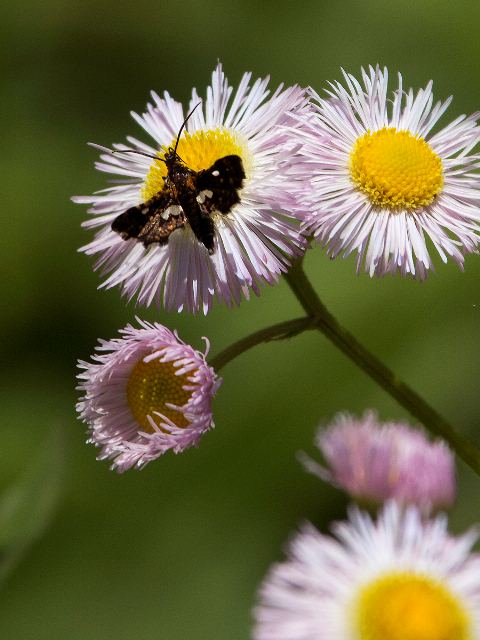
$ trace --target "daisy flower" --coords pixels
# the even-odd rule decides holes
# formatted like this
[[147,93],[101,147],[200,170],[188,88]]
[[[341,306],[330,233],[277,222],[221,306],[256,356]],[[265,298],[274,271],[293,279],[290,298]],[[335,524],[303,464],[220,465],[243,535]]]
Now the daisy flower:
[[287,561],[273,567],[260,590],[260,603],[255,612],[256,626],[253,636],[256,640],[478,640],[480,636],[480,555],[470,552],[479,534],[472,529],[460,537],[448,535],[446,518],[442,516],[425,522],[415,506],[404,510],[395,503],[389,503],[375,523],[366,513],[351,509],[349,521],[333,526],[335,538],[319,533],[312,525],[306,525],[290,544]]
[[106,341],[101,339],[91,362],[78,361],[82,371],[78,376],[79,384],[78,389],[84,393],[77,405],[78,416],[88,424],[90,442],[102,449],[98,459],[113,459],[112,469],[122,472],[134,466],[140,468],[171,449],[176,453],[198,443],[203,433],[213,427],[211,403],[221,381],[207,364],[204,354],[181,341],[177,335],[158,323],[139,321],[140,329],[129,325],[120,331],[121,337]]
[[[268,87],[269,78],[259,79],[251,84],[251,73],[245,73],[235,93],[218,64],[203,102],[194,88],[187,111],[166,92],[161,97],[154,92],[144,115],[131,114],[153,141],[149,144],[127,136],[128,145],[116,144],[114,155],[106,148],[95,168],[118,177],[113,185],[93,196],[73,198],[75,202],[91,204],[92,218],[83,225],[97,230],[94,240],[80,250],[98,257],[94,267],[109,275],[100,286],[108,288],[119,285],[127,299],[137,297],[138,303],[149,306],[153,301],[169,309],[208,312],[215,296],[228,305],[237,304],[252,291],[258,294],[260,281],[273,284],[288,267],[291,259],[302,254],[306,244],[295,217],[298,205],[296,196],[298,179],[289,170],[294,162],[300,161],[296,131],[302,124],[296,116],[311,109],[303,90],[295,86],[283,90],[281,85],[271,96]],[[215,195],[209,187],[197,194],[197,202],[202,205],[211,197],[209,216],[213,222],[213,248],[210,252],[197,238],[189,222],[176,225],[180,218],[170,218],[176,227],[167,238],[146,244],[135,237],[126,238],[112,230],[112,223],[122,214],[157,197],[168,184],[165,160],[168,149],[173,149],[187,113],[192,111],[178,142],[177,154],[184,166],[195,172],[212,168],[216,161],[229,156],[239,156],[244,177],[239,179],[235,203],[222,212],[213,207]],[[163,212],[165,217],[186,214],[177,204]]]
[[337,415],[329,426],[319,429],[315,442],[326,462],[325,468],[303,454],[302,459],[306,469],[333,485],[344,490],[357,500],[367,504],[378,505],[389,499],[394,499],[402,503],[414,503],[425,513],[433,510],[443,509],[453,506],[456,494],[455,464],[452,453],[443,441],[430,442],[423,433],[403,423],[391,422],[380,423],[375,412],[368,411],[360,419],[343,412]]
[[415,94],[412,89],[403,91],[402,75],[398,76],[398,88],[387,99],[388,71],[370,67],[368,72],[362,69],[363,86],[353,75],[344,73],[345,86],[338,82],[332,83],[327,98],[321,98],[315,91],[311,92],[316,111],[316,122],[305,136],[303,149],[312,177],[306,198],[305,231],[326,247],[330,256],[357,254],[357,273],[363,266],[370,275],[382,276],[387,273],[411,274],[423,280],[433,267],[429,249],[432,244],[445,263],[449,256],[463,269],[464,254],[477,251],[479,237],[480,197],[479,156],[471,153],[480,138],[480,128],[477,124],[478,112],[470,116],[462,115],[434,134],[432,130],[451,102],[451,97],[444,102],[433,103],[432,82]]

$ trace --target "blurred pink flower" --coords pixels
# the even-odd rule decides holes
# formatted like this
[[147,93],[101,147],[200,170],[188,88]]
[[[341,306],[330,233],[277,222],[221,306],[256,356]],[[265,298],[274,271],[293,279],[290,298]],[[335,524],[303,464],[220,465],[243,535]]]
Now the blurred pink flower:
[[452,453],[443,441],[430,442],[423,433],[402,423],[391,422],[379,423],[375,413],[371,411],[359,419],[346,413],[338,414],[327,428],[319,429],[315,442],[325,458],[327,467],[323,467],[306,456],[301,456],[307,469],[329,483],[342,489],[361,502],[379,504],[389,499],[415,504],[424,511],[451,507],[456,497],[455,463]]
[[98,459],[113,459],[112,469],[122,472],[134,466],[141,468],[170,449],[176,453],[198,443],[203,433],[214,426],[211,407],[212,400],[221,382],[205,359],[205,355],[179,339],[177,335],[158,323],[139,321],[140,329],[129,325],[121,331],[122,337],[107,341],[100,340],[91,364],[80,360],[79,390],[85,393],[76,406],[80,418],[89,425],[89,441],[102,449]]

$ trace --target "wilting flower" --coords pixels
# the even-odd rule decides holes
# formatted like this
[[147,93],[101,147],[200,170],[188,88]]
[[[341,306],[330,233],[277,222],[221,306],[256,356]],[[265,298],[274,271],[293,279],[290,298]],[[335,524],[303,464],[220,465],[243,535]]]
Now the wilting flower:
[[456,487],[454,457],[443,441],[430,442],[422,432],[402,423],[392,422],[379,423],[375,412],[366,412],[361,419],[345,413],[338,414],[329,426],[319,430],[315,441],[326,462],[326,468],[303,455],[303,461],[307,469],[319,476],[324,480],[342,489],[361,502],[377,505],[389,499],[394,499],[402,503],[414,503],[424,512],[451,507],[455,499]]
[[114,469],[121,472],[133,466],[139,468],[171,449],[176,453],[198,443],[203,433],[213,427],[211,402],[221,382],[205,359],[205,355],[179,339],[177,335],[158,323],[139,321],[140,329],[129,325],[121,331],[122,337],[106,341],[100,340],[92,363],[80,361],[79,390],[85,393],[76,406],[79,416],[89,427],[89,441],[101,448],[99,459],[112,459]]
[[480,226],[480,176],[476,172],[480,165],[480,156],[471,153],[480,138],[479,113],[460,116],[433,135],[432,130],[451,102],[451,98],[433,105],[432,82],[415,94],[411,89],[404,91],[401,76],[391,99],[387,98],[388,72],[370,67],[368,73],[362,69],[363,87],[353,75],[344,73],[346,87],[334,82],[324,99],[312,90],[312,98],[316,107],[316,123],[305,138],[303,149],[312,177],[305,201],[309,210],[305,217],[305,229],[327,248],[330,256],[357,254],[357,272],[364,266],[371,276],[398,272],[424,278],[432,267],[428,244],[429,239],[445,263],[449,256],[462,268],[465,253],[477,251]]
[[[163,98],[152,92],[152,101],[144,115],[132,114],[137,123],[153,138],[153,144],[146,144],[128,136],[128,145],[115,144],[115,155],[107,149],[95,166],[98,170],[121,177],[114,185],[92,196],[73,198],[76,202],[92,204],[90,212],[94,217],[83,226],[99,229],[93,241],[82,248],[85,253],[99,255],[95,267],[110,275],[101,285],[108,288],[118,284],[129,300],[136,295],[140,304],[149,305],[154,301],[170,309],[208,312],[215,296],[229,305],[240,302],[242,295],[248,298],[250,289],[258,294],[260,281],[273,284],[288,267],[290,258],[298,256],[304,251],[305,241],[294,216],[298,205],[296,179],[290,165],[299,159],[296,129],[303,126],[295,116],[311,109],[303,90],[296,86],[282,90],[281,86],[269,97],[268,78],[257,80],[250,86],[251,73],[244,74],[235,94],[218,63],[204,102],[194,88],[187,111],[165,91]],[[169,236],[156,241],[152,232],[146,244],[138,238],[140,222],[129,220],[130,228],[123,236],[111,229],[113,222],[129,209],[159,196],[165,188],[167,171],[164,160],[167,149],[174,147],[186,114],[195,108],[180,137],[177,152],[186,167],[196,172],[210,168],[217,161],[228,156],[238,156],[245,175],[240,188],[235,189],[226,181],[227,194],[204,189],[195,197],[198,205],[213,207],[208,216],[214,223],[213,250],[209,251],[197,238],[181,207],[157,203],[160,224],[170,218]],[[221,214],[215,204],[228,201],[232,195],[240,200]],[[216,169],[212,177],[223,179]]]
[[447,533],[447,519],[441,516],[426,522],[414,506],[403,510],[395,503],[389,503],[376,523],[365,513],[352,508],[349,521],[333,525],[335,538],[321,534],[308,523],[289,545],[288,560],[273,567],[261,588],[259,606],[255,609],[256,626],[253,636],[256,640],[478,640],[480,633],[480,556],[470,551],[479,534],[473,530],[455,538]]

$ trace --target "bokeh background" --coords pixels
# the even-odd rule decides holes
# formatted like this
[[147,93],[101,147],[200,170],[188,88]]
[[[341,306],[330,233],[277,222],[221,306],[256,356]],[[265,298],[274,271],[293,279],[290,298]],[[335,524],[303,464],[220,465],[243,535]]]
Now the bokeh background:
[[[382,0],[231,1],[219,0],[117,3],[112,0],[27,0],[2,4],[1,167],[3,222],[1,236],[0,519],[0,637],[10,640],[153,640],[237,640],[248,638],[256,588],[271,562],[282,557],[282,546],[300,521],[307,518],[323,528],[346,512],[344,496],[304,473],[294,455],[301,449],[313,452],[312,437],[317,424],[340,410],[359,412],[374,406],[383,418],[403,418],[406,413],[319,335],[313,333],[256,348],[224,368],[224,384],[215,402],[216,429],[204,438],[199,449],[164,457],[142,471],[118,476],[95,459],[96,449],[85,444],[84,426],[75,419],[75,359],[89,357],[98,337],[110,338],[137,313],[177,328],[184,339],[200,347],[202,335],[209,335],[215,352],[258,327],[299,315],[300,309],[284,282],[230,312],[219,305],[206,319],[126,306],[117,290],[97,292],[98,279],[88,258],[76,252],[91,236],[79,228],[86,211],[68,201],[72,194],[87,194],[106,185],[92,167],[96,152],[85,145],[89,140],[108,145],[138,131],[128,112],[143,110],[151,89],[170,91],[177,99],[188,99],[192,85],[202,91],[218,58],[223,61],[230,81],[237,82],[245,70],[272,75],[272,87],[280,82],[310,84],[320,91],[326,80],[340,77],[340,65],[356,73],[361,65],[378,62],[404,74],[405,84],[420,87],[433,77],[438,98],[456,95],[448,118],[480,108],[480,84],[478,80],[480,2],[433,0],[389,3]],[[480,360],[480,257],[468,257],[465,274],[437,260],[437,272],[424,283],[389,277],[382,280],[355,275],[353,259],[330,262],[318,248],[307,255],[306,268],[322,297],[344,324],[418,390],[463,432],[480,442],[478,427]],[[478,479],[459,463],[460,500],[452,516],[452,530],[459,531],[479,516]]]

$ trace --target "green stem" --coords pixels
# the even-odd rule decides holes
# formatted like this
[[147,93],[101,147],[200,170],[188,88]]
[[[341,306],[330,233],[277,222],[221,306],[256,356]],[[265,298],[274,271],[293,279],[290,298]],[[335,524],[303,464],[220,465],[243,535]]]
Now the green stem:
[[315,326],[320,331],[347,356],[414,416],[429,430],[435,435],[441,437],[448,442],[451,448],[480,476],[480,450],[471,442],[459,433],[439,414],[412,389],[401,380],[375,356],[359,343],[356,338],[342,327],[322,303],[305,274],[300,260],[288,272],[285,277],[291,289],[308,315],[315,320]]
[[292,337],[297,334],[302,332],[307,329],[314,329],[316,324],[316,319],[309,316],[291,320],[276,324],[258,331],[236,342],[209,360],[209,364],[217,371],[219,370],[239,355],[255,346],[264,342]]

